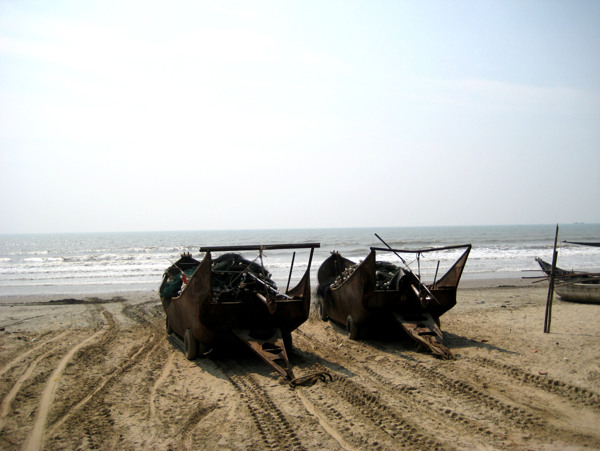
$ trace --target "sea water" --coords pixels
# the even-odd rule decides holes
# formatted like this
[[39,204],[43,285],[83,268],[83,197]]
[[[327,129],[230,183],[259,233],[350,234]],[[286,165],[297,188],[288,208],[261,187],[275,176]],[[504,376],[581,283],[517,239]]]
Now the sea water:
[[[316,271],[333,250],[358,263],[367,256],[371,247],[387,247],[375,235],[379,235],[387,245],[397,249],[422,249],[449,245],[472,244],[472,249],[463,274],[463,279],[513,278],[540,275],[535,256],[551,262],[556,225],[516,225],[508,226],[417,227],[206,231],[57,234],[28,234],[0,235],[0,296],[31,295],[61,296],[134,291],[157,291],[164,271],[187,250],[200,260],[205,255],[198,250],[202,246],[295,243],[320,243],[312,258],[311,283],[316,287]],[[567,244],[562,241],[600,242],[600,224],[570,224],[560,226],[558,267],[598,272],[600,268],[600,248]],[[378,251],[377,259],[401,265],[407,264],[427,282],[440,278],[465,249],[454,249],[435,253],[401,254],[403,261],[393,253]],[[265,250],[261,259],[280,288],[296,284],[308,266],[309,250],[294,250]],[[242,253],[246,258],[260,262],[261,255],[256,251]],[[290,274],[292,259],[294,263]]]

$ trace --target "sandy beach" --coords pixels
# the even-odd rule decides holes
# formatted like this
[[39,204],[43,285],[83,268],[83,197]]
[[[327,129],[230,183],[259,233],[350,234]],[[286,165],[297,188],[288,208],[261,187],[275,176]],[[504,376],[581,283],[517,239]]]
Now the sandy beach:
[[519,279],[503,280],[461,281],[457,306],[441,318],[446,343],[456,358],[445,361],[422,352],[400,332],[357,341],[349,340],[339,325],[321,321],[314,315],[292,334],[295,348],[291,360],[296,376],[327,370],[334,380],[293,388],[242,345],[192,362],[185,359],[177,340],[166,338],[163,310],[155,292],[111,293],[95,297],[0,297],[0,449],[495,449],[600,449],[600,305],[574,304],[554,299],[551,333],[543,333],[547,285]]

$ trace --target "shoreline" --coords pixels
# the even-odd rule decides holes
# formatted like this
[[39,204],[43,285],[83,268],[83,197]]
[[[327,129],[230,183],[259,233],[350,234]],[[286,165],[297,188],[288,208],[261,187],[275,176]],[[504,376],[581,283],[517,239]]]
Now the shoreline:
[[[90,293],[83,291],[79,292],[70,290],[64,293],[42,294],[0,294],[0,304],[31,303],[35,303],[57,301],[68,299],[91,300],[110,300],[114,298],[137,299],[143,298],[146,300],[153,296],[158,302],[158,283],[155,289],[133,290],[128,290],[108,289]],[[520,287],[522,288],[530,286],[534,287],[545,286],[547,290],[547,283],[544,281],[537,283],[533,283],[533,279],[529,279],[505,277],[501,278],[462,279],[458,287],[459,301],[460,303],[460,293],[464,291],[509,287]],[[312,297],[316,297],[316,284],[312,284]]]

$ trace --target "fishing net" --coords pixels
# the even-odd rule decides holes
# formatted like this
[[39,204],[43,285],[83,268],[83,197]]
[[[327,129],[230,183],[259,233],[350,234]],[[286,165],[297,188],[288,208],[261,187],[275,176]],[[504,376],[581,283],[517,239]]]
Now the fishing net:
[[386,290],[390,289],[391,282],[395,275],[399,273],[400,267],[388,262],[376,261],[376,290]]
[[[226,301],[243,300],[249,296],[253,297],[255,292],[267,292],[278,295],[276,283],[271,279],[271,274],[258,263],[245,259],[239,254],[227,253],[213,260],[211,277],[214,300]],[[168,280],[162,284],[160,292],[162,299],[169,300],[180,295],[183,285],[181,269],[175,272],[168,270]],[[197,267],[196,265],[183,271],[189,280]]]
[[278,294],[276,284],[271,278],[271,274],[262,266],[255,262],[247,260],[239,254],[231,253],[227,253],[219,257],[213,261],[213,266],[212,279],[214,299],[223,301],[230,300],[243,300],[247,297],[254,298],[254,292],[268,292],[271,294]]
[[[181,271],[172,276],[171,280],[166,281],[161,287],[160,296],[166,300],[171,299],[178,296],[181,290],[183,284]],[[185,270],[184,272],[189,279],[197,268],[195,267]]]
[[[390,285],[393,278],[399,272],[400,268],[392,263],[380,261],[377,261],[375,265],[376,287],[377,290],[386,290],[390,289]],[[358,265],[354,265],[346,269],[332,281],[328,281],[332,288],[334,288],[340,285],[354,272]],[[321,290],[325,292],[325,287]]]

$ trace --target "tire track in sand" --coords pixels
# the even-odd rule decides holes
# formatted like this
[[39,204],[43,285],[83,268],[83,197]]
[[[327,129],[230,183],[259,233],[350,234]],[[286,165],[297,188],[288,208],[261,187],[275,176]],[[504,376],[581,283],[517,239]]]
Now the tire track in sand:
[[23,385],[31,376],[40,361],[52,354],[60,347],[56,346],[45,353],[39,356],[30,364],[26,370],[16,382],[4,398],[0,406],[0,433],[6,424],[6,417],[8,416],[12,402]]
[[[140,417],[148,419],[148,404],[150,388],[159,374],[162,365],[156,363],[155,350],[160,347],[163,341],[157,325],[145,319],[143,313],[138,314],[139,309],[123,306],[121,312],[125,318],[117,317],[121,321],[129,318],[135,323],[123,333],[112,316],[106,319],[112,320],[103,337],[77,354],[73,367],[76,372],[68,375],[72,382],[65,386],[71,399],[55,403],[45,431],[45,442],[49,447],[119,448],[126,439],[115,434],[114,425],[119,422],[120,411],[112,407],[115,403],[114,394],[123,391],[134,397],[129,407],[139,413]],[[86,371],[82,363],[107,355],[110,351],[112,356],[109,365],[97,368],[91,381],[85,378],[81,371]],[[142,430],[134,429],[137,437],[149,439],[152,444],[155,440],[157,423],[147,424],[143,421],[140,425]],[[115,346],[111,344],[114,339],[123,340],[132,345],[126,353],[118,356],[109,350]],[[77,376],[78,369],[82,377]],[[121,395],[116,403],[123,399]],[[145,410],[143,404],[141,400],[145,400]],[[111,339],[105,340],[108,335]]]
[[8,371],[17,364],[31,354],[53,342],[63,337],[68,333],[65,331],[56,336],[38,344],[38,345],[31,349],[19,355],[15,358],[9,362],[3,367],[0,370],[0,378]]
[[[598,393],[558,381],[537,376],[518,367],[502,363],[486,357],[470,357],[458,362],[428,363],[426,359],[397,356],[389,347],[376,341],[357,343],[345,340],[339,346],[331,345],[341,340],[330,340],[331,333],[317,336],[300,332],[300,342],[314,354],[346,369],[375,384],[380,393],[386,393],[390,402],[397,406],[398,402],[392,391],[407,390],[402,400],[408,409],[421,414],[427,410],[427,420],[436,420],[438,426],[428,421],[430,430],[442,435],[445,443],[458,443],[462,446],[494,446],[505,441],[544,437],[544,443],[565,444],[565,440],[580,446],[595,446],[599,443],[597,433],[579,427],[576,420],[579,408],[588,422],[596,413],[582,408],[598,410]],[[557,418],[568,418],[561,425],[549,415],[545,403],[550,401],[544,392],[564,398],[556,404],[551,404]],[[492,373],[492,381],[503,374],[501,390],[487,389],[488,373]],[[527,400],[518,398],[523,386],[529,391]],[[462,435],[452,430],[463,432],[468,442],[454,441]],[[435,394],[435,403],[429,408],[432,394]],[[562,401],[571,401],[571,405],[563,405]],[[402,373],[402,380],[393,375]]]
[[266,448],[271,449],[288,449],[303,450],[305,449],[295,431],[281,410],[276,406],[267,393],[255,380],[251,375],[242,375],[241,374],[228,376],[235,389],[239,392],[248,409],[256,427],[259,431],[262,440]]
[[533,374],[511,365],[505,364],[489,358],[483,357],[477,357],[470,359],[483,367],[492,367],[505,373],[520,383],[527,386],[532,386],[553,394],[560,396],[576,404],[583,404],[597,411],[600,411],[600,394],[594,392],[590,390],[547,377]]
[[317,419],[322,428],[345,450],[350,451],[354,451],[356,448],[344,439],[342,435],[338,431],[317,409],[313,403],[302,393],[301,389],[297,389],[296,394],[308,412]]
[[91,401],[97,394],[102,392],[109,383],[136,364],[141,356],[147,355],[149,349],[155,347],[157,338],[154,335],[150,341],[139,346],[124,362],[124,363],[116,367],[111,373],[104,375],[101,380],[92,392],[76,404],[70,408],[68,413],[58,420],[53,423],[49,430],[49,432],[53,433],[71,417]]
[[162,384],[171,372],[173,367],[174,352],[170,352],[168,356],[167,361],[163,367],[162,371],[159,377],[152,386],[150,396],[149,402],[150,406],[150,418],[154,423],[158,422],[155,403],[157,395],[158,389]]
[[[348,341],[344,341],[346,352],[317,337],[310,337],[302,331],[297,331],[301,342],[326,361],[334,362],[347,370],[364,378],[377,387],[378,391],[386,393],[385,398],[401,412],[400,417],[410,418],[409,412],[422,413],[427,414],[427,421],[421,421],[419,426],[430,432],[444,430],[444,434],[449,443],[454,443],[462,435],[455,431],[463,431],[469,435],[469,443],[462,444],[468,446],[479,446],[487,442],[501,440],[503,436],[516,428],[525,429],[542,424],[543,420],[533,413],[503,402],[485,394],[475,387],[461,380],[455,380],[424,365],[420,362],[406,359],[399,359],[364,342],[357,343]],[[430,403],[430,396],[417,385],[398,385],[398,380],[387,379],[400,370],[411,379],[415,378],[443,399],[452,400],[460,399],[464,405],[470,405],[476,412],[476,419],[462,414],[446,404],[438,406]],[[374,369],[366,357],[385,356],[387,359],[378,359]],[[500,417],[503,425],[509,428],[505,431],[496,431]],[[427,447],[434,444],[419,444],[417,439],[415,446]],[[439,443],[435,445],[442,448],[444,443]]]
[[[106,330],[102,329],[70,349],[66,355],[61,360],[48,379],[44,388],[33,428],[25,442],[23,449],[29,451],[29,450],[36,451],[42,448],[44,432],[47,419],[54,397],[58,382],[65,368],[74,355],[81,349],[98,338]],[[110,315],[107,311],[102,311],[105,318]]]

